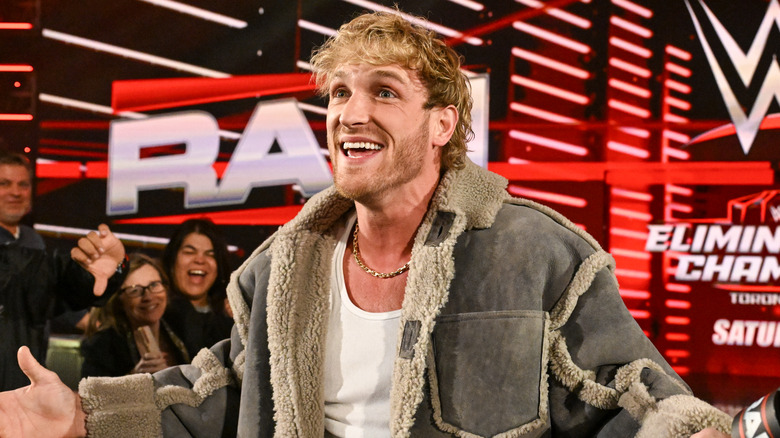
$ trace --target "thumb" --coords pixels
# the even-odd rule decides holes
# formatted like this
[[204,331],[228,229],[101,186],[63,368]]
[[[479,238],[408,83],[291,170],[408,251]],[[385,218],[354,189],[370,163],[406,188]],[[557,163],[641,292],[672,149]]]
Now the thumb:
[[100,276],[95,276],[94,280],[93,294],[96,296],[102,296],[106,289],[108,280],[107,278]]
[[21,369],[30,380],[32,385],[44,383],[51,379],[53,373],[42,366],[33,356],[27,346],[22,346],[18,351],[17,356],[18,362]]
[[98,227],[98,231],[101,237],[103,237],[107,236],[110,232],[110,228],[105,224],[100,224]]

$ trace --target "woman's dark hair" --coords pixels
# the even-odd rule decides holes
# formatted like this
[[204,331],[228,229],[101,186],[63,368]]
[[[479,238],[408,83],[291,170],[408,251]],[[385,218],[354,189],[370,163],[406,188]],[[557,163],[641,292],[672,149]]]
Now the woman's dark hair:
[[230,266],[228,250],[223,236],[219,229],[211,220],[203,218],[185,220],[175,229],[162,254],[162,261],[163,267],[171,281],[171,293],[182,297],[183,295],[175,283],[175,275],[174,270],[178,253],[186,237],[193,233],[201,234],[207,237],[212,242],[217,268],[217,276],[214,283],[207,293],[209,305],[212,311],[219,314],[225,314],[226,287],[232,270]]
[[[111,297],[103,307],[95,307],[91,309],[85,334],[88,338],[98,331],[114,328],[121,333],[126,333],[131,330],[130,323],[125,313],[119,298],[121,293],[118,289]],[[128,256],[129,260],[128,275],[140,268],[146,265],[153,267],[158,273],[163,283],[169,289],[169,284],[168,277],[165,272],[159,261],[142,253],[133,253]]]

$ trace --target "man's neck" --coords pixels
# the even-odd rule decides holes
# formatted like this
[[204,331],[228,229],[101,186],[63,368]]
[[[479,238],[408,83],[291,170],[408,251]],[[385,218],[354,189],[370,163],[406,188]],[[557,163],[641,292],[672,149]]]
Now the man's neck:
[[1,227],[5,229],[13,235],[18,237],[17,235],[19,231],[19,227],[18,224],[12,225],[10,224],[0,223],[0,227]]
[[369,205],[356,202],[357,219],[360,226],[361,244],[361,252],[378,255],[380,253],[391,258],[394,256],[408,261],[415,235],[429,207],[429,203],[438,184],[438,179],[429,184],[427,188],[416,187],[411,190],[393,192],[395,196],[385,196],[381,202],[376,202]]

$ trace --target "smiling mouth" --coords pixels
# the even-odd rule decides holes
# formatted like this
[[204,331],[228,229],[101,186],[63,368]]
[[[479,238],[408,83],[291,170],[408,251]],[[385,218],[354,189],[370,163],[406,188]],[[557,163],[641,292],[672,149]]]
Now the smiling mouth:
[[206,274],[206,272],[202,270],[189,270],[188,273],[188,275],[197,276],[205,276]]
[[368,154],[372,154],[382,149],[384,147],[380,144],[369,142],[343,142],[342,145],[342,149],[346,156],[353,158],[358,158],[364,156]]

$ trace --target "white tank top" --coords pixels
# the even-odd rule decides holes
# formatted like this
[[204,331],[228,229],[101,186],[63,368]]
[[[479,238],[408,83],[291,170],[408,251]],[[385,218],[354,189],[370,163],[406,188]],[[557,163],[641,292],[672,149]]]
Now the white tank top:
[[343,275],[343,260],[347,242],[355,219],[354,214],[347,222],[334,252],[331,276],[331,305],[326,342],[324,371],[325,429],[336,437],[347,438],[369,437],[373,438],[390,437],[389,423],[390,415],[390,392],[393,364],[396,354],[397,339],[401,310],[379,313],[367,312],[357,307],[348,296]]

